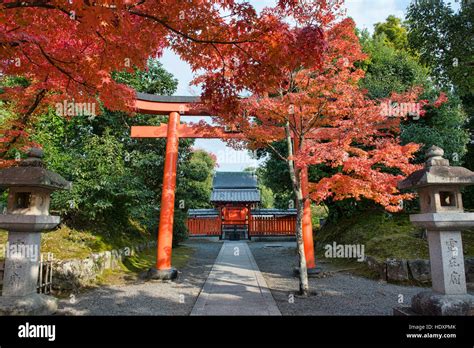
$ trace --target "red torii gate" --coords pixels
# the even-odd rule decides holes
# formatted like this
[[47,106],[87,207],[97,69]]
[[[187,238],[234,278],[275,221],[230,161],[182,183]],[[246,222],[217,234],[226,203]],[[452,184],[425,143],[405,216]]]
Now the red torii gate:
[[[176,178],[179,138],[232,139],[245,139],[243,134],[226,132],[222,127],[212,127],[211,132],[205,132],[186,125],[180,124],[180,115],[199,116],[210,116],[208,112],[199,106],[199,97],[162,96],[138,93],[135,105],[138,112],[145,114],[169,115],[169,121],[167,125],[155,126],[134,126],[131,130],[131,138],[167,138],[160,216],[158,236],[157,259],[156,269],[150,270],[149,275],[150,279],[168,280],[177,278],[177,270],[173,268],[171,262],[175,198]],[[316,270],[311,216],[310,201],[306,200],[304,207],[303,222],[303,237],[308,271]],[[303,196],[308,195],[308,173],[306,169],[301,173]]]

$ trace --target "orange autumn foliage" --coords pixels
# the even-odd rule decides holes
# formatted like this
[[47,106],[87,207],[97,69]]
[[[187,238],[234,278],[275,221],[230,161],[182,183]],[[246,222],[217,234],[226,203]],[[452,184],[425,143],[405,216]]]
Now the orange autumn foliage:
[[[252,148],[271,147],[273,142],[285,139],[285,123],[289,124],[293,137],[299,140],[292,156],[286,160],[294,160],[296,171],[308,166],[321,164],[337,169],[337,174],[310,184],[310,198],[316,202],[321,202],[329,198],[334,200],[367,198],[380,204],[390,211],[400,210],[400,201],[414,197],[397,191],[397,183],[419,167],[410,163],[420,146],[413,143],[401,145],[399,137],[401,121],[411,116],[422,117],[427,101],[418,100],[422,91],[419,87],[403,94],[394,93],[388,100],[371,100],[359,86],[359,82],[364,76],[364,72],[358,68],[356,63],[366,59],[355,31],[355,23],[350,19],[337,20],[338,8],[329,7],[324,10],[328,17],[316,24],[312,21],[310,16],[304,16],[304,11],[322,10],[315,7],[300,8],[300,18],[304,19],[296,26],[280,25],[277,43],[264,46],[255,45],[253,51],[261,73],[252,72],[253,78],[244,84],[231,84],[241,77],[230,74],[224,77],[216,70],[206,72],[196,81],[205,83],[204,99],[222,119],[222,123],[237,125],[248,138],[247,146]],[[417,105],[418,115],[401,114],[396,117],[384,114],[381,109],[382,104],[391,102],[410,103]],[[242,98],[240,94],[244,90],[250,92],[250,97]],[[267,15],[277,17],[281,14],[273,12]],[[288,23],[279,18],[278,23]],[[271,71],[271,77],[266,76]]]

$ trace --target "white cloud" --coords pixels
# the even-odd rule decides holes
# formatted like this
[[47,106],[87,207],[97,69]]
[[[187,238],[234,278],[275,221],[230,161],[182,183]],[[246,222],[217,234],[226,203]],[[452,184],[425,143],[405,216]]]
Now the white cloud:
[[362,29],[366,28],[372,31],[375,23],[382,22],[390,15],[394,15],[398,17],[404,18],[405,14],[405,11],[409,4],[409,0],[346,0],[345,6],[347,10],[347,15],[354,19],[358,28]]

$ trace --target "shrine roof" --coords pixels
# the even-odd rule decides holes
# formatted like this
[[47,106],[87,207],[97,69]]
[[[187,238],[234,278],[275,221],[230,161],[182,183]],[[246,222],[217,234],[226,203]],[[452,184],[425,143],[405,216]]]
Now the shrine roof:
[[258,189],[213,189],[211,196],[211,202],[215,203],[218,202],[229,202],[250,203],[257,203],[261,201],[260,192]]

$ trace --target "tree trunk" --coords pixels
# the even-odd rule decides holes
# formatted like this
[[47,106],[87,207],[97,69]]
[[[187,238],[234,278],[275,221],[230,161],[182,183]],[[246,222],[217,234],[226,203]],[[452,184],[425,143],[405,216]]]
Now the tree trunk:
[[301,188],[300,171],[295,169],[294,160],[292,159],[294,154],[293,142],[288,121],[285,128],[286,132],[286,136],[289,158],[288,163],[291,181],[296,200],[297,217],[296,224],[296,230],[297,246],[299,261],[300,296],[309,296],[309,285],[306,261],[303,237],[303,212],[304,206],[302,190]]

